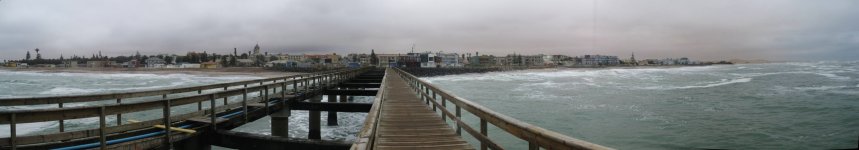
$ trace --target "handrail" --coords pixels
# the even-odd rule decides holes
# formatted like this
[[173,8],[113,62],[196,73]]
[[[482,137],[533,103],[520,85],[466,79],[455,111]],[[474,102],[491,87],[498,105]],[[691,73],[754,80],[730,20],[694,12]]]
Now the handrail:
[[[382,109],[381,104],[385,97],[387,87],[385,84],[388,79],[388,74],[386,73],[383,77],[382,81],[373,102],[372,106],[365,119],[364,128],[359,133],[358,137],[350,149],[353,150],[361,150],[372,149],[374,144],[375,136],[375,130],[378,125],[379,119],[380,119],[379,115]],[[367,128],[368,126],[372,126],[372,128]],[[387,72],[387,69],[384,70]]]
[[[484,136],[488,134],[486,124],[488,122],[510,134],[518,138],[529,142],[529,149],[537,149],[541,148],[550,149],[612,149],[603,146],[574,138],[549,130],[521,121],[491,110],[483,106],[460,97],[438,87],[400,69],[395,68],[396,73],[401,74],[406,80],[410,81],[412,87],[416,90],[420,90],[421,97],[432,103],[432,107],[442,109],[442,116],[449,116],[457,122],[457,133],[460,133],[460,127],[469,125],[458,122],[460,115],[460,109],[464,109],[480,119],[481,128],[481,132]],[[456,115],[452,116],[447,111],[446,104],[447,100],[456,105]],[[481,142],[481,148],[486,149],[490,143]],[[440,105],[435,95],[441,96],[441,103]]]
[[53,104],[99,101],[115,99],[131,98],[138,97],[153,96],[165,94],[171,94],[205,90],[247,84],[280,80],[286,80],[291,78],[311,76],[341,71],[343,70],[333,70],[318,73],[294,75],[288,76],[240,81],[224,83],[184,87],[161,89],[144,90],[138,91],[120,92],[95,94],[81,95],[59,96],[33,97],[7,98],[0,98],[0,106],[15,106],[28,105]]
[[[253,92],[260,92],[259,101],[267,102],[269,95],[269,90],[273,90],[275,95],[279,86],[282,96],[286,96],[288,84],[293,84],[292,92],[299,92],[298,83],[307,91],[309,86],[325,86],[343,79],[353,77],[368,68],[342,70],[306,75],[302,78],[289,80],[285,77],[280,77],[273,80],[251,80],[261,83],[257,85],[195,95],[172,98],[167,98],[167,94],[162,94],[162,99],[92,106],[57,108],[22,110],[0,110],[0,124],[10,124],[11,137],[0,138],[0,147],[11,146],[13,148],[17,145],[42,143],[93,137],[99,137],[103,139],[107,134],[147,128],[159,123],[163,124],[209,114],[214,114],[220,110],[228,109],[228,107],[246,106],[246,102],[255,102],[247,99],[246,94]],[[56,133],[18,137],[15,133],[15,125],[21,123],[60,121],[68,119],[88,118],[89,117],[100,117],[100,128],[80,131],[64,132],[60,129],[60,133]],[[140,123],[128,124],[119,124],[113,127],[107,127],[103,118],[108,115],[119,115],[123,113],[136,112],[151,110],[161,108],[165,110],[165,116],[160,119],[151,120]],[[198,111],[174,116],[169,115],[170,107],[184,105],[198,102]],[[227,103],[226,97],[243,96],[242,103]],[[202,109],[200,102],[210,101],[212,105],[207,109]],[[216,106],[214,100],[224,98],[224,105]],[[279,82],[280,78],[285,80]]]

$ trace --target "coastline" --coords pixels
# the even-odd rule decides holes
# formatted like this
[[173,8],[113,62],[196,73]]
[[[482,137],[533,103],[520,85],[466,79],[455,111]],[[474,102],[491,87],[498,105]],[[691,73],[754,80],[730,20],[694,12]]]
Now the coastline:
[[208,69],[198,68],[200,69],[194,68],[193,69],[185,68],[168,69],[162,68],[34,68],[6,68],[0,67],[0,70],[13,71],[38,72],[47,73],[92,73],[115,74],[155,74],[159,75],[172,74],[186,74],[191,75],[214,76],[235,76],[239,75],[246,76],[271,77],[277,77],[301,74],[305,73],[293,72],[287,72],[268,70],[256,67],[241,67],[219,68]]
[[576,66],[570,67],[564,66],[542,67],[533,67],[511,68],[479,67],[446,68],[402,68],[403,70],[412,74],[419,77],[429,77],[438,76],[453,75],[473,73],[501,72],[509,71],[524,70],[535,70],[558,69],[572,69],[576,70],[581,69],[585,70],[592,69],[650,69],[654,68],[659,69],[671,68],[692,67],[701,67],[721,65],[733,65],[731,64],[715,64],[711,65],[654,65],[632,66],[598,66],[586,67]]

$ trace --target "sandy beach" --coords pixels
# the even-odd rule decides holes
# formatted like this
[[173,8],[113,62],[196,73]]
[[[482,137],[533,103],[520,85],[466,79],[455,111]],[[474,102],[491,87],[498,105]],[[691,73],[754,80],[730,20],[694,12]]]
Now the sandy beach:
[[238,75],[266,77],[277,77],[300,74],[304,74],[305,73],[293,72],[286,72],[270,70],[266,70],[262,68],[254,67],[237,67],[223,68],[205,69],[191,68],[193,69],[185,68],[173,68],[169,69],[159,68],[4,68],[0,67],[0,70],[17,71],[30,71],[34,72],[57,73],[95,73],[116,74],[120,73],[131,74],[187,74],[194,75],[217,76],[234,76]]

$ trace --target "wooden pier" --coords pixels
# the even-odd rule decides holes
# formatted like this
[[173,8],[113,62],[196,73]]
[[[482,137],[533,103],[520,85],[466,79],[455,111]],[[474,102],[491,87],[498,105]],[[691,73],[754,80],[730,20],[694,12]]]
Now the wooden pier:
[[[20,110],[0,110],[0,124],[9,124],[11,136],[0,138],[0,149],[209,149],[211,145],[237,149],[410,149],[505,149],[488,137],[487,128],[492,125],[529,143],[529,149],[611,149],[573,138],[516,120],[440,89],[404,71],[394,68],[361,68],[264,79],[188,87],[131,92],[68,96],[0,99],[0,106],[55,105],[55,108]],[[351,112],[368,113],[357,139],[352,143],[322,140],[320,134],[320,111],[328,111],[329,126],[337,126],[337,112]],[[289,111],[308,111],[308,138],[288,138]],[[20,136],[16,134],[16,124],[35,122],[59,122],[59,132]],[[272,135],[260,135],[230,131],[232,129],[266,116],[271,116]],[[72,131],[64,130],[66,119],[99,118],[97,128]],[[147,120],[124,123],[122,118],[124,114],[154,110],[163,112],[160,119]],[[354,103],[346,101],[352,96],[374,96],[373,103]],[[174,114],[173,107],[196,106],[197,110],[188,113]],[[463,131],[480,142],[473,145],[462,139]],[[462,110],[475,116],[480,120],[463,120],[461,116]],[[100,103],[90,106],[62,107],[67,103]],[[475,129],[464,122],[479,121],[480,127]],[[158,97],[152,100],[127,101],[128,99]],[[117,123],[109,123],[105,117],[116,117]],[[228,98],[240,98],[241,101],[228,102]],[[324,96],[328,96],[328,102],[319,101]]]
[[387,88],[384,99],[381,103],[381,108],[379,116],[379,122],[376,128],[374,143],[374,149],[386,150],[387,149],[446,149],[450,150],[459,149],[474,149],[465,141],[451,128],[427,105],[419,98],[414,90],[405,90],[410,88],[407,82],[398,76],[389,76],[385,83]]

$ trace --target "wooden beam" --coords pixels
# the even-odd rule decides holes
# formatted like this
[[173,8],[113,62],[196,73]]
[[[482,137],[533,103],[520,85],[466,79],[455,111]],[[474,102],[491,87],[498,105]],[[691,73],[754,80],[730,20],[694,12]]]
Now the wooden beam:
[[287,148],[292,149],[304,149],[327,150],[338,150],[349,149],[352,143],[339,141],[312,140],[300,138],[288,138],[255,134],[223,130],[216,131],[215,139],[212,144],[217,146],[235,149],[244,149],[267,150],[279,150]]
[[361,83],[381,83],[381,79],[353,79],[346,82]]
[[382,85],[379,83],[343,83],[339,85],[339,86],[343,88],[378,88]]
[[375,96],[378,92],[378,90],[347,90],[339,89],[341,90],[328,89],[330,90],[326,90],[321,94],[328,95],[341,95],[360,96]]
[[328,111],[349,112],[369,112],[373,104],[363,103],[342,103],[320,102],[297,102],[291,105],[290,104],[290,109],[295,110],[301,110],[324,111]]

